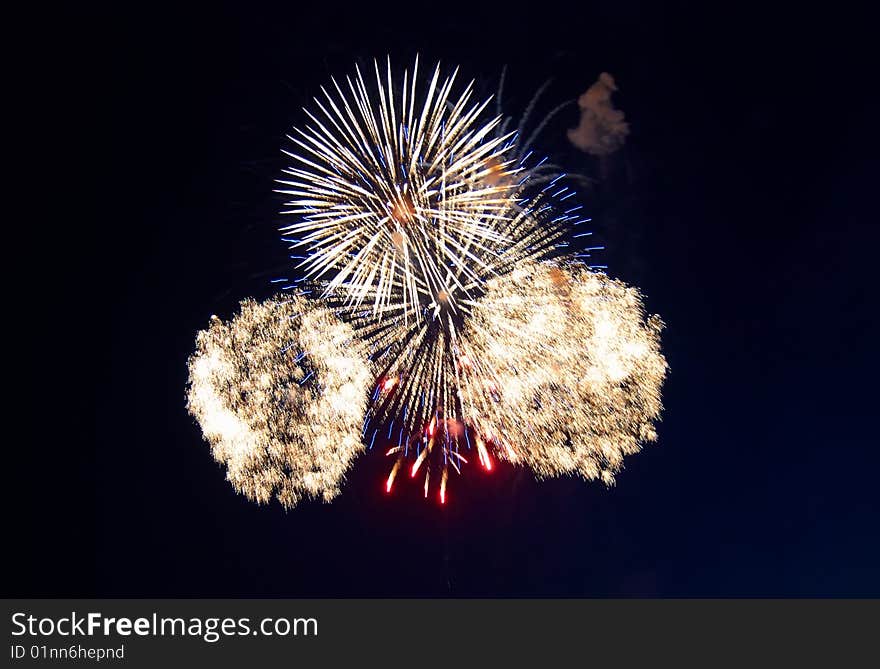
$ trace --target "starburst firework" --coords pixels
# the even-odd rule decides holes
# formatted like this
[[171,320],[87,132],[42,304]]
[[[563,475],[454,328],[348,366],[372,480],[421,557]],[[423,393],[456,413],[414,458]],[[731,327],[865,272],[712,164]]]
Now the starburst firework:
[[375,317],[400,313],[406,322],[427,310],[458,312],[460,300],[476,291],[487,276],[496,275],[516,257],[516,250],[550,243],[555,235],[532,224],[539,200],[524,202],[522,188],[528,172],[511,150],[513,134],[496,134],[501,118],[482,119],[489,100],[473,102],[473,81],[458,96],[453,93],[458,71],[442,79],[438,63],[426,86],[420,82],[418,59],[411,74],[407,69],[397,85],[389,61],[383,73],[374,62],[375,79],[368,83],[359,69],[341,85],[334,78],[332,89],[322,88],[323,97],[313,99],[317,112],[305,111],[311,122],[289,136],[294,149],[286,152],[296,163],[285,171],[279,192],[291,197],[283,212],[299,219],[281,230],[293,249],[304,247],[308,253],[300,265],[306,279],[327,279],[323,294],[343,297],[345,305],[357,310],[366,303]]

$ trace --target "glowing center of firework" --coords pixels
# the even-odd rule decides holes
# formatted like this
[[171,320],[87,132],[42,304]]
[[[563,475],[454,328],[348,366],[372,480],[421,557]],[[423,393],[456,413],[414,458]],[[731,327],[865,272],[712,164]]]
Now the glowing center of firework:
[[414,220],[415,212],[415,207],[411,199],[406,195],[402,195],[398,201],[394,203],[391,209],[391,220],[399,226],[404,227]]

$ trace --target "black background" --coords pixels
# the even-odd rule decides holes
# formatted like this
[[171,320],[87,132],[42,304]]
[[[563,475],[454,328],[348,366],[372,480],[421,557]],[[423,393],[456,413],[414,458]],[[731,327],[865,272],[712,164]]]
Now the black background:
[[[739,3],[709,11],[672,3],[605,2],[571,8],[498,4],[381,6],[219,4],[200,10],[114,9],[48,11],[29,24],[36,34],[18,67],[37,129],[22,133],[35,166],[19,169],[38,192],[11,194],[27,212],[14,227],[30,236],[6,252],[24,265],[9,287],[10,328],[23,338],[25,356],[10,348],[10,363],[21,370],[25,412],[12,411],[7,451],[17,457],[6,468],[10,567],[3,594],[19,596],[880,596],[878,512],[876,250],[876,79],[867,17],[834,7],[747,8]],[[418,51],[425,62],[454,63],[489,94],[506,63],[511,111],[520,111],[536,87],[553,76],[546,105],[577,97],[603,71],[613,72],[632,132],[624,149],[603,165],[565,145],[563,130],[576,124],[575,108],[548,131],[547,149],[598,181],[585,193],[611,274],[641,286],[649,308],[667,322],[663,348],[670,365],[659,442],[629,460],[614,489],[567,478],[540,483],[511,466],[455,480],[444,509],[406,489],[389,498],[382,490],[388,463],[376,451],[360,458],[343,493],[332,505],[304,504],[291,512],[253,505],[234,493],[185,410],[186,357],[210,314],[230,315],[239,298],[269,295],[268,279],[286,258],[276,234],[281,202],[271,191],[282,165],[282,140],[320,84],[377,55],[407,65]]]

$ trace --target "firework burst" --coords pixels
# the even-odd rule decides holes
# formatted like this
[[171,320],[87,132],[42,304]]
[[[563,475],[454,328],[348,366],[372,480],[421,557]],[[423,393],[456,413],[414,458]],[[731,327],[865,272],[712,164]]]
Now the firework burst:
[[[407,457],[413,458],[411,473],[415,475],[426,461],[443,462],[441,480],[467,460],[461,448],[471,448],[467,425],[473,425],[473,384],[482,382],[458,334],[470,307],[490,278],[504,275],[525,258],[537,259],[556,252],[565,222],[576,218],[552,204],[569,191],[543,161],[531,164],[531,156],[517,140],[519,134],[501,132],[502,117],[483,119],[489,100],[472,103],[472,82],[454,96],[455,73],[443,79],[438,64],[426,85],[420,85],[417,63],[396,82],[389,62],[383,70],[375,63],[373,80],[368,83],[360,70],[342,86],[337,82],[314,101],[319,113],[306,112],[311,124],[289,136],[297,151],[288,153],[297,163],[286,171],[280,192],[292,197],[285,212],[297,216],[297,222],[282,229],[293,249],[305,248],[307,253],[301,264],[305,281],[353,327],[370,350],[379,373],[365,425],[371,445],[381,430],[393,444],[388,453],[396,458],[389,485]],[[491,468],[489,456],[476,436],[480,462]],[[423,467],[427,485],[431,468]]]
[[341,481],[355,456],[363,450],[360,428],[372,373],[364,352],[350,327],[337,319],[328,309],[296,296],[284,296],[260,304],[252,300],[242,301],[240,311],[228,324],[213,316],[209,327],[198,334],[196,351],[189,361],[188,409],[199,423],[217,461],[227,466],[227,477],[237,491],[256,502],[266,503],[274,496],[286,507],[293,507],[303,496],[330,500],[338,494]]
[[530,146],[563,104],[525,132],[543,88],[533,97],[515,132],[506,132],[513,119],[485,113],[490,100],[474,100],[473,82],[458,90],[457,70],[443,77],[439,65],[424,76],[417,59],[412,69],[395,76],[389,62],[331,83],[305,112],[308,122],[290,134],[289,166],[277,189],[289,198],[283,213],[295,218],[281,233],[298,262],[296,280],[277,279],[293,291],[288,299],[242,303],[242,312],[227,324],[215,320],[198,338],[198,349],[190,361],[189,407],[236,489],[260,503],[274,497],[291,507],[303,496],[332,498],[356,453],[378,444],[392,462],[384,487],[390,492],[398,476],[421,477],[426,498],[434,484],[445,503],[449,475],[472,461],[491,471],[497,458],[528,466],[540,477],[572,473],[611,484],[625,457],[653,439],[666,363],[659,351],[660,320],[645,316],[640,293],[581,264],[597,246],[570,253],[568,245],[591,234],[576,227],[586,221],[562,170],[545,159],[536,160]]
[[355,308],[369,302],[374,315],[400,311],[405,319],[416,318],[425,307],[457,309],[458,300],[480,283],[480,273],[491,272],[500,251],[512,243],[511,229],[522,215],[517,203],[517,161],[507,157],[509,136],[492,136],[501,119],[480,120],[489,101],[473,102],[472,82],[457,96],[453,94],[457,71],[442,79],[438,64],[426,86],[420,86],[418,59],[411,74],[406,70],[399,86],[394,79],[389,61],[383,73],[374,62],[375,77],[369,84],[359,69],[341,85],[334,78],[332,89],[322,88],[323,97],[313,99],[317,111],[304,110],[311,123],[289,135],[294,150],[285,152],[296,164],[286,170],[279,192],[292,197],[283,213],[298,216],[297,222],[281,229],[294,250],[305,246],[308,252],[300,267],[308,279],[328,278],[326,292],[344,295],[347,304]]
[[646,317],[638,290],[574,263],[528,263],[502,278],[490,281],[485,295],[474,306],[464,335],[475,357],[481,360],[492,390],[477,397],[476,427],[503,447],[498,452],[531,467],[541,478],[574,472],[588,479],[601,478],[610,485],[625,456],[639,451],[642,443],[657,439],[653,425],[661,412],[660,390],[668,369],[658,344],[663,322],[656,316]]

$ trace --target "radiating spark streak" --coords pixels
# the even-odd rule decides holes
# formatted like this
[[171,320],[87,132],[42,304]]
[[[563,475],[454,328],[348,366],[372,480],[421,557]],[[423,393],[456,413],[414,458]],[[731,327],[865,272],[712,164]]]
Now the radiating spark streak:
[[411,477],[415,477],[416,474],[420,466],[427,456],[430,451],[433,444],[433,439],[430,443],[430,446],[422,450],[412,467],[411,473]]
[[402,462],[402,458],[399,457],[392,468],[387,479],[386,486],[386,492],[390,493],[392,486],[394,480]]
[[491,461],[487,452],[485,444],[482,439],[478,439],[477,444],[478,455],[480,462],[487,471],[492,469]]

